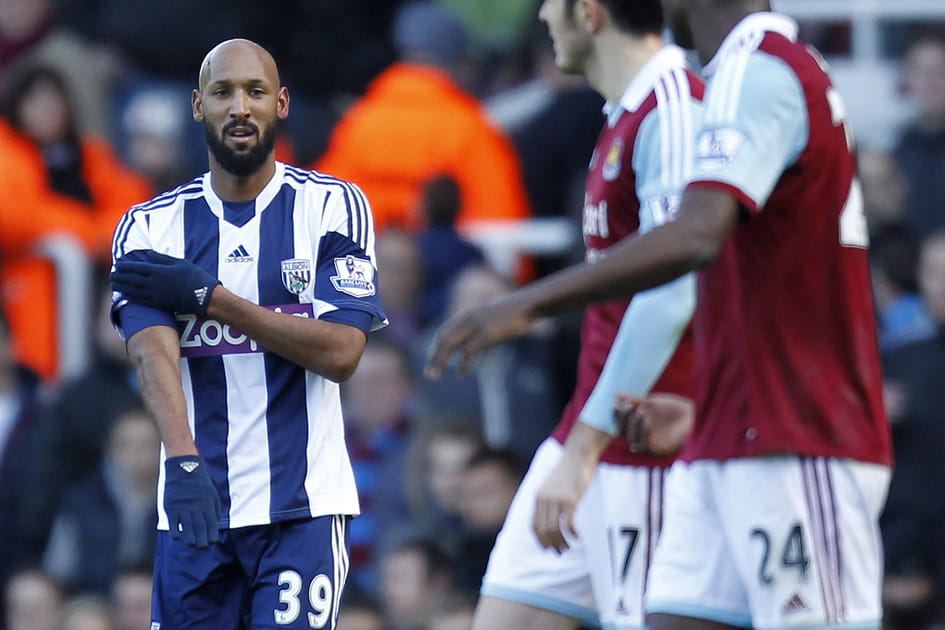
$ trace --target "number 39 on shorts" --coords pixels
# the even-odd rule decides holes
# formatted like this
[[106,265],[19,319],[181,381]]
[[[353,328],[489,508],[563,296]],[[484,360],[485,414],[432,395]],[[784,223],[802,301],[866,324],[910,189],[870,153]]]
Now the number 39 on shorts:
[[[310,608],[306,613],[309,627],[318,630],[325,627],[331,619],[334,612],[334,589],[330,578],[324,574],[317,574],[307,586],[307,603]],[[301,594],[304,582],[298,572],[291,570],[285,570],[278,575],[278,583],[281,588],[279,594],[279,601],[285,608],[275,608],[274,613],[275,623],[279,625],[289,625],[295,622],[302,611]]]

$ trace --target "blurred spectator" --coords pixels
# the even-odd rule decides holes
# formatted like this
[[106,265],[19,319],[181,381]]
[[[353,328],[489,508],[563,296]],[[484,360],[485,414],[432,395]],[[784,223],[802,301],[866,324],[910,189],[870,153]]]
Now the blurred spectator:
[[18,514],[19,528],[23,533],[20,543],[33,561],[38,562],[46,546],[52,522],[59,510],[63,495],[74,484],[96,470],[100,463],[108,435],[117,417],[128,410],[142,406],[136,379],[125,349],[124,342],[110,324],[111,293],[106,284],[101,290],[93,333],[95,352],[92,362],[84,373],[59,387],[52,398],[42,411],[26,447],[33,464],[30,475],[23,483],[22,507]]
[[[19,513],[24,481],[33,467],[24,445],[25,439],[35,417],[39,379],[36,374],[15,362],[12,353],[9,323],[0,307],[0,516],[0,562],[0,592],[15,568],[22,560],[21,536],[17,528],[18,522],[11,516]],[[3,601],[0,599],[0,621],[3,617]]]
[[89,256],[100,261],[108,260],[112,233],[117,220],[128,207],[146,199],[150,193],[147,182],[120,164],[106,143],[94,138],[83,138],[76,124],[74,109],[61,76],[49,67],[29,67],[8,82],[2,104],[4,121],[0,123],[0,186],[7,192],[0,204],[0,248],[3,252],[3,271],[0,275],[0,298],[10,317],[18,357],[49,380],[57,375],[58,315],[55,274],[50,262],[35,253],[36,244],[46,236],[63,233],[77,239]]
[[160,453],[160,437],[154,420],[142,409],[128,411],[118,417],[109,435],[104,459],[99,469],[72,489],[65,497],[51,536],[44,563],[48,572],[74,591],[108,595],[121,566],[140,565],[153,557],[156,535],[156,495]]
[[455,577],[459,586],[478,592],[490,554],[524,472],[521,461],[510,451],[491,449],[482,449],[471,458],[463,475],[462,486],[462,500],[459,504],[459,510],[467,532],[458,547],[463,551],[457,555],[455,562]]
[[348,584],[345,589],[337,622],[336,630],[384,630],[384,620],[380,606],[375,600],[359,590],[354,585]]
[[106,601],[97,597],[81,596],[69,600],[63,608],[62,619],[57,630],[115,630],[111,610]]
[[392,343],[376,338],[366,345],[356,372],[344,385],[346,440],[357,484],[361,515],[352,520],[349,532],[351,545],[350,579],[362,588],[373,591],[377,589],[376,558],[373,552],[392,531],[407,511],[403,479],[411,416],[410,403],[414,388],[405,352]]
[[918,291],[916,276],[916,244],[909,234],[897,225],[890,224],[872,232],[870,254],[871,278],[879,323],[878,331],[881,350],[886,351],[907,342],[927,338],[934,334],[936,326],[926,310]]
[[354,182],[363,188],[372,206],[378,233],[395,226],[415,232],[423,222],[418,210],[424,184],[436,175],[450,175],[459,185],[462,203],[458,221],[460,228],[474,221],[520,219],[529,214],[518,158],[509,140],[491,125],[478,101],[461,89],[450,73],[455,72],[466,53],[466,33],[463,24],[453,15],[437,5],[423,2],[409,2],[396,11],[392,37],[402,60],[385,70],[370,84],[367,93],[341,118],[332,135],[327,152],[315,164],[316,169]]
[[400,229],[392,229],[377,237],[376,254],[379,272],[379,290],[381,300],[389,317],[390,324],[384,331],[385,336],[406,347],[412,346],[421,330],[422,324],[422,307],[421,302],[424,284],[422,256],[417,237]]
[[486,57],[491,54],[500,54],[507,55],[520,51],[522,38],[527,35],[529,26],[535,21],[537,3],[533,0],[436,0],[440,4],[454,12],[469,28],[471,43],[477,56]]
[[419,630],[429,615],[432,603],[440,596],[448,592],[452,586],[451,559],[433,539],[420,538],[405,541],[387,550],[381,564],[381,598],[387,624],[394,630]]
[[124,569],[116,577],[111,588],[111,599],[114,611],[115,630],[143,630],[150,627],[151,618],[150,614],[151,604],[152,576],[151,569],[147,564],[137,568]]
[[439,320],[443,315],[447,305],[449,290],[457,274],[469,265],[483,262],[483,256],[481,251],[457,232],[455,225],[460,209],[460,192],[456,181],[447,174],[432,178],[425,186],[421,202],[421,214],[424,218],[426,227],[418,236],[418,242],[422,264],[423,292],[421,308],[421,320],[425,325]]
[[34,569],[26,569],[15,574],[6,585],[3,595],[6,607],[5,630],[57,630],[63,603],[62,589],[54,579],[41,571]]
[[905,204],[906,192],[906,181],[893,156],[886,152],[860,149],[858,153],[858,169],[863,189],[864,209],[871,234],[891,226],[900,224]]
[[184,163],[184,121],[179,111],[179,95],[163,89],[142,90],[133,95],[121,118],[121,126],[126,138],[126,155],[129,165],[148,178],[152,189],[156,191],[168,190],[185,183],[193,176]]
[[908,195],[903,217],[904,223],[915,238],[919,239],[945,226],[945,171],[945,37],[922,37],[913,42],[906,52],[904,83],[917,108],[917,117],[904,131],[895,152],[898,163],[908,182]]
[[435,536],[445,550],[455,551],[464,528],[460,516],[460,505],[462,501],[462,480],[468,463],[474,454],[484,446],[479,432],[472,425],[459,423],[455,417],[445,416],[449,421],[427,418],[428,428],[416,435],[411,450],[412,461],[410,466],[407,490],[411,508],[410,513],[414,522],[426,535]]
[[[481,418],[483,433],[489,446],[512,449],[521,459],[530,458],[537,446],[551,430],[564,404],[559,394],[567,388],[557,387],[556,375],[552,370],[556,341],[545,326],[539,325],[533,333],[489,349],[471,366],[470,379],[449,373],[438,381],[423,381],[418,396],[418,417],[435,417]],[[457,277],[451,289],[451,298],[447,314],[467,310],[511,291],[510,281],[486,266],[472,266],[463,270]],[[430,337],[425,337],[419,345],[415,360],[420,364],[426,357],[426,345]]]
[[941,603],[945,595],[945,471],[941,464],[941,455],[945,450],[945,423],[941,412],[945,409],[945,232],[937,232],[924,241],[920,250],[918,280],[923,301],[938,329],[932,338],[903,345],[889,353],[884,360],[886,387],[885,396],[892,426],[896,463],[882,520],[887,572],[885,595],[890,620],[899,628],[925,628],[932,618],[941,613]]
[[475,597],[463,592],[451,592],[439,598],[433,605],[426,624],[423,630],[470,630],[475,609]]
[[48,0],[7,0],[0,4],[0,83],[4,83],[18,66],[40,63],[54,68],[62,74],[76,100],[76,115],[83,130],[102,136],[106,134],[108,117],[107,92],[108,75],[101,73],[91,48],[72,32],[62,26],[54,4]]

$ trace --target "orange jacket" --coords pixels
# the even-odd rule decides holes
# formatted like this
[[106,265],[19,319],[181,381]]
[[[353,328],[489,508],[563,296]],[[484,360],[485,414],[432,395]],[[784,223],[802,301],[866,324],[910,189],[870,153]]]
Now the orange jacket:
[[387,69],[372,82],[365,96],[353,106],[337,124],[326,152],[312,168],[354,182],[363,189],[373,209],[376,228],[379,233],[393,224],[413,231],[422,226],[418,203],[424,184],[437,175],[450,175],[458,182],[461,196],[460,226],[479,220],[520,219],[530,215],[517,154],[508,139],[488,121],[478,102],[459,88],[444,72],[428,66],[400,63]]
[[58,376],[56,279],[52,265],[46,260],[35,256],[34,247],[43,237],[59,233],[71,235],[79,241],[89,256],[103,264],[109,259],[111,237],[115,225],[126,209],[150,197],[150,187],[147,181],[122,165],[105,142],[91,138],[82,142],[83,171],[94,202],[88,205],[49,190],[46,172],[39,150],[32,142],[5,122],[0,121],[0,267],[0,303],[10,319],[15,353],[18,360],[30,366],[48,380]]

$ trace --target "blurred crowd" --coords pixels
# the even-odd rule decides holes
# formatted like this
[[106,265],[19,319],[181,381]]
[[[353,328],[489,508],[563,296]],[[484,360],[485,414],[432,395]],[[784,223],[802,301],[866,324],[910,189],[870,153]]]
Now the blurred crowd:
[[[343,386],[347,437],[364,513],[351,525],[352,563],[340,630],[467,630],[490,549],[533,450],[552,429],[573,387],[580,315],[543,323],[518,341],[489,350],[465,378],[422,379],[422,367],[436,325],[447,317],[579,259],[583,176],[600,126],[602,101],[582,81],[559,73],[534,0],[426,0],[273,1],[221,0],[10,0],[0,3],[0,203],[0,630],[135,630],[148,627],[160,435],[139,398],[123,343],[109,324],[107,279],[112,228],[127,207],[189,180],[207,168],[203,134],[190,117],[190,98],[200,60],[215,43],[235,35],[251,38],[273,51],[292,96],[290,119],[280,129],[277,158],[354,181],[364,189],[375,211],[381,296],[392,326],[371,338],[355,376]],[[883,524],[888,574],[885,590],[889,627],[915,630],[945,623],[945,298],[945,33],[930,32],[912,40],[902,59],[902,83],[916,110],[892,151],[864,147],[859,154],[863,194],[872,240],[874,286],[897,463]],[[574,240],[536,254],[523,249],[501,257],[475,236],[477,226],[532,225],[545,218],[570,224]],[[77,293],[74,277],[90,279]]]

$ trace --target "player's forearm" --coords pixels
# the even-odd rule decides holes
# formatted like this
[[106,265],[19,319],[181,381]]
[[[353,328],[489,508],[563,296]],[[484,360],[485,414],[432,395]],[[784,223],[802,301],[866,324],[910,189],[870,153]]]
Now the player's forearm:
[[315,320],[310,318],[275,312],[255,304],[236,295],[222,286],[218,286],[212,293],[207,315],[242,332],[269,350],[310,371],[337,382],[345,381],[351,376],[356,368],[366,342],[366,335],[359,329],[345,324]]
[[612,441],[614,436],[593,427],[579,420],[573,427],[564,445],[566,457],[570,457],[584,466],[596,466],[605,449]]
[[551,316],[599,301],[630,297],[638,292],[664,284],[712,261],[718,253],[737,221],[737,205],[730,197],[713,191],[696,190],[687,192],[678,219],[647,232],[621,241],[608,250],[605,258],[593,263],[585,263],[558,272],[522,289],[518,295],[535,317]]
[[137,374],[140,390],[145,404],[157,422],[168,457],[198,454],[197,449],[188,424],[186,404],[182,391],[179,361],[179,340],[175,329],[165,326],[152,326],[135,333],[128,341],[128,352]]

